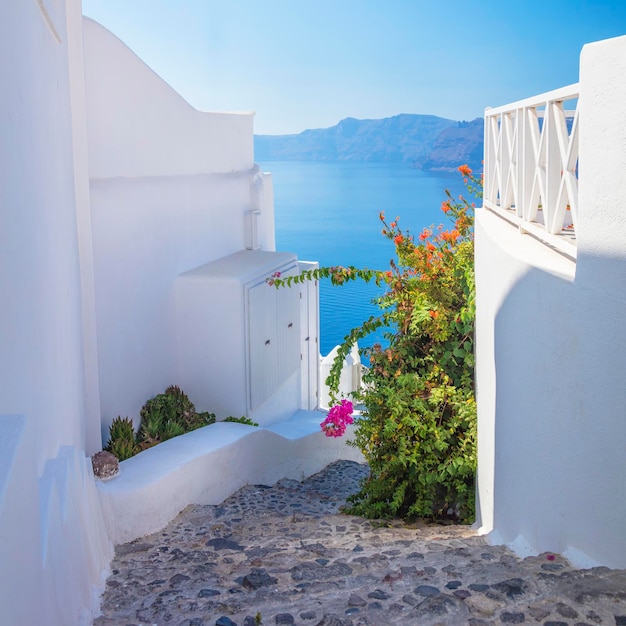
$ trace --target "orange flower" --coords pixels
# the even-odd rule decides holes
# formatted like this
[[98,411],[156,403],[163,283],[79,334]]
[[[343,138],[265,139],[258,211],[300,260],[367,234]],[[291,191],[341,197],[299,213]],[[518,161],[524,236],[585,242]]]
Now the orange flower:
[[429,314],[432,319],[434,319],[438,318],[439,314],[439,312],[435,310],[431,310],[430,309]]
[[419,236],[419,238],[422,242],[423,241],[427,239],[432,235],[432,231],[428,229],[425,228]]
[[397,235],[394,239],[394,243],[397,245],[401,244],[403,241],[403,236],[401,235]]
[[434,251],[436,249],[434,245],[430,242],[429,241],[426,245],[426,248],[430,251]]
[[472,175],[472,171],[467,164],[458,167],[458,171],[464,176],[469,177]]

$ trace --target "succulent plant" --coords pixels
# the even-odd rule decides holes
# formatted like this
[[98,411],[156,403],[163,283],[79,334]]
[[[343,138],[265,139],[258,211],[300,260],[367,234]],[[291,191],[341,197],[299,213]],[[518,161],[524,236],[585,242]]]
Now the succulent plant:
[[109,429],[109,440],[107,444],[106,450],[110,452],[121,461],[131,457],[138,452],[138,448],[131,418],[118,416],[113,421]]

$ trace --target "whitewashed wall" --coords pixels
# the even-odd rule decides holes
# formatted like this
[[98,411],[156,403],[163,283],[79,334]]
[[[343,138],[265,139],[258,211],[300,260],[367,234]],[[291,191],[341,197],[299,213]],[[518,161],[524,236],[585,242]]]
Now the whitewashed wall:
[[626,37],[586,45],[581,55],[580,82],[580,130],[578,259],[576,264],[515,229],[487,210],[478,211],[476,223],[477,321],[477,385],[479,416],[478,520],[493,542],[509,543],[521,553],[562,552],[578,565],[600,564],[626,568],[626,465],[625,374],[626,368],[626,218],[623,209],[626,192]]
[[[267,250],[274,250],[273,207],[271,176],[264,176],[253,163],[253,114],[200,113],[190,106],[116,37],[95,22],[84,19],[87,108],[95,280],[95,290],[103,441],[108,438],[108,426],[117,415],[133,417],[138,426],[139,410],[145,401],[172,384],[185,385],[175,377],[174,281],[177,274],[255,244]],[[256,226],[256,242],[252,242],[251,211],[260,211]]]
[[97,594],[112,551],[104,529],[89,459],[84,454],[100,447],[97,398],[93,393],[95,340],[89,335],[93,320],[85,320],[81,290],[90,283],[90,242],[85,230],[88,208],[87,179],[79,180],[86,143],[81,105],[81,13],[79,0],[39,3],[27,0],[0,4],[0,81],[3,86],[0,110],[0,208],[0,291],[3,295],[0,326],[0,622],[13,625],[89,623],[92,609],[98,609]]

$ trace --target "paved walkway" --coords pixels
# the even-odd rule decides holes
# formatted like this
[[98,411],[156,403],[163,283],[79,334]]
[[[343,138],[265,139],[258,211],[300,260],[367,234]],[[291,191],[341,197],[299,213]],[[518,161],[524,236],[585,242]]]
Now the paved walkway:
[[366,474],[365,466],[341,460],[305,481],[283,480],[273,487],[246,486],[218,506],[188,506],[164,531],[118,547],[102,601],[102,616],[94,621],[95,626],[154,624],[184,626],[269,626],[290,624],[320,626],[432,625],[541,624],[545,626],[626,625],[626,572],[602,568],[575,570],[562,556],[546,554],[521,560],[505,548],[489,546],[467,526],[383,525],[338,513],[347,495],[356,491],[359,479]]

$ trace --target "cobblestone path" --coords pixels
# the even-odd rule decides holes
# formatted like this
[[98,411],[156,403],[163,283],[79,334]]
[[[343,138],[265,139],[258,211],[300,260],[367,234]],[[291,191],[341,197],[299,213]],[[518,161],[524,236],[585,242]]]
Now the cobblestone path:
[[467,526],[408,526],[398,523],[382,525],[361,518],[343,515],[338,510],[366,472],[365,466],[341,460],[303,482],[284,479],[272,487],[246,486],[218,506],[189,506],[162,531],[116,548],[116,555],[102,600],[102,615],[93,622],[95,626],[129,625],[222,626],[290,625],[330,626],[431,625],[541,624],[545,626],[626,626],[626,571],[603,568],[576,570],[560,555],[545,554],[521,560],[504,547],[490,546]]

